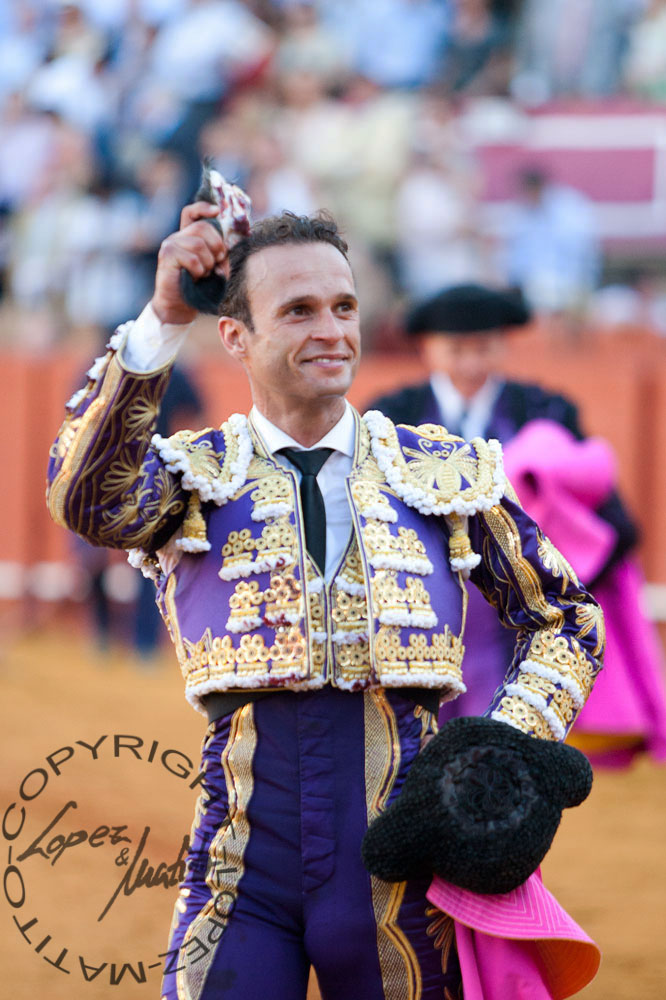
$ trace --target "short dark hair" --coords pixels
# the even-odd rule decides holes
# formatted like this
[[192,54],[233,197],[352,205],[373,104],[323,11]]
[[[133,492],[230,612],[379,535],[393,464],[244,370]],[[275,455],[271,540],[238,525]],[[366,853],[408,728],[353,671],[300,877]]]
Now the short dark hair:
[[247,294],[246,263],[251,255],[269,247],[292,244],[327,243],[335,247],[348,261],[348,245],[341,235],[336,222],[327,212],[321,211],[312,216],[299,216],[291,212],[286,211],[281,214],[263,219],[253,226],[249,235],[238,242],[229,253],[230,272],[224,297],[220,305],[220,315],[233,317],[244,323],[250,329],[254,328]]

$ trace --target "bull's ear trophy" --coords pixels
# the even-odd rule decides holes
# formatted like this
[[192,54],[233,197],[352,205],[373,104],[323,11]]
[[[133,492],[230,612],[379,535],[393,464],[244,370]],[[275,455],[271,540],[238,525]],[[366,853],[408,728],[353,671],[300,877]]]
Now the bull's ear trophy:
[[[228,251],[241,239],[249,234],[250,224],[251,200],[242,189],[228,182],[209,162],[205,161],[202,168],[201,182],[194,201],[205,201],[220,206],[220,217],[205,220],[216,228],[223,235]],[[204,314],[217,315],[226,290],[226,278],[222,275],[212,272],[196,281],[184,268],[180,276],[181,293],[186,304]]]

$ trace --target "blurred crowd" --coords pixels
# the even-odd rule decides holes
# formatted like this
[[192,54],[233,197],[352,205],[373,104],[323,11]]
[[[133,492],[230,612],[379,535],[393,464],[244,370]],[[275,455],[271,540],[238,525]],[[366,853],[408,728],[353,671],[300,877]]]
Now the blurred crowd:
[[[470,129],[470,107],[483,100],[514,108],[566,97],[599,98],[626,92],[658,102],[666,99],[666,0],[288,0],[6,0],[0,7],[0,279],[5,309],[15,309],[18,320],[2,323],[2,338],[40,349],[85,326],[103,332],[138,312],[149,296],[158,244],[177,223],[181,206],[196,191],[201,158],[207,155],[224,174],[250,191],[256,218],[288,208],[299,213],[326,207],[340,220],[350,241],[363,303],[367,344],[376,347],[390,330],[396,301],[426,296],[446,282],[485,280],[520,286],[537,310],[577,310],[600,280],[601,256],[592,209],[583,195],[532,169],[516,179],[516,207],[499,238],[487,228],[479,202],[481,180]],[[476,142],[485,116],[472,115]]]

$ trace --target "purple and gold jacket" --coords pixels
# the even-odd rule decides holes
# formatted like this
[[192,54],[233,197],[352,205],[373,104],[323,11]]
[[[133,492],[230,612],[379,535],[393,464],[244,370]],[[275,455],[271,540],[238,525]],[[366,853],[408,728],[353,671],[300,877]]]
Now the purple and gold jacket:
[[397,426],[376,410],[357,418],[356,450],[346,487],[354,524],[335,578],[327,584],[307,554],[296,476],[273,459],[250,419],[236,413],[218,429],[180,432],[167,439],[150,435],[170,368],[142,375],[126,371],[117,352],[124,339],[122,327],[88,374],[88,384],[67,403],[67,415],[50,454],[47,499],[53,519],[98,545],[130,550],[130,561],[155,578],[157,599],[184,674],[188,701],[200,709],[206,693],[251,688],[313,689],[329,684],[352,691],[376,686],[434,688],[447,700],[463,691],[463,639],[469,577],[517,635],[514,660],[488,711],[494,717],[541,738],[563,740],[590,691],[604,651],[603,616],[566,561],[524,512],[503,474],[500,444],[477,439],[468,443],[435,425]]

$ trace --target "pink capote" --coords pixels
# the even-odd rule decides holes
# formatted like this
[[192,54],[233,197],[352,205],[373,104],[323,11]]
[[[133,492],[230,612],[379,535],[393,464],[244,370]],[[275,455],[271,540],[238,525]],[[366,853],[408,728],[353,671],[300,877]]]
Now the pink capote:
[[[557,1000],[574,995],[592,980],[600,963],[600,950],[544,887],[538,871],[513,892],[501,895],[481,895],[462,890],[435,876],[427,894],[429,901],[453,918],[466,1000]],[[610,493],[616,482],[615,461],[610,447],[598,438],[579,442],[566,429],[550,421],[534,421],[505,446],[505,467],[523,505],[572,565],[583,581],[591,579],[603,568],[615,544],[615,531],[594,512]],[[634,560],[624,559],[606,574],[593,593],[605,612],[607,633],[606,664],[576,725],[576,730],[613,736],[637,737],[634,748],[615,756],[615,763],[627,763],[635,749],[648,749],[658,759],[666,759],[666,698],[659,641],[640,604],[641,574]],[[612,763],[607,753],[603,763]]]
[[[593,591],[605,614],[607,639],[604,667],[576,724],[574,736],[589,734],[608,737],[608,750],[592,757],[594,762],[615,765],[627,764],[639,750],[647,750],[658,760],[666,760],[666,690],[661,649],[656,631],[641,608],[642,575],[635,559],[625,558],[608,571]],[[616,484],[615,456],[605,442],[594,437],[581,442],[559,424],[546,420],[529,422],[504,448],[506,472],[526,510],[569,561],[583,582],[593,579],[606,562],[616,540],[613,528],[594,513]],[[620,749],[612,742],[620,737],[627,746]]]
[[461,967],[465,1000],[563,1000],[585,987],[596,975],[601,958],[599,948],[572,919],[543,885],[538,870],[521,886],[509,893],[498,895],[480,895],[456,887],[436,876],[427,893],[428,900],[454,919],[457,948]]

